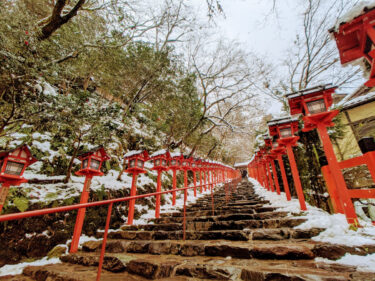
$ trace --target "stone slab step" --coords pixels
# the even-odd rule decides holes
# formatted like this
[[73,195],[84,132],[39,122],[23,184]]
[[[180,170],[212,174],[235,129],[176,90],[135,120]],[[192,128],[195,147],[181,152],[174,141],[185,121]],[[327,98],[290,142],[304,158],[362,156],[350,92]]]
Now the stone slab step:
[[[234,220],[232,221],[243,220],[247,220],[252,219],[259,220],[273,218],[279,218],[287,216],[288,212],[263,212],[265,213],[251,214],[232,214],[212,216],[190,217],[186,217],[186,221],[210,221],[212,222]],[[153,222],[157,224],[166,223],[180,223],[183,221],[183,217],[163,217],[159,218],[152,218],[147,221]]]
[[[47,281],[95,281],[97,272],[97,266],[85,266],[77,264],[65,263],[60,263],[62,264],[57,264],[41,266],[33,266],[25,268],[23,277],[30,279],[8,279],[14,281],[28,280]],[[146,281],[151,279],[139,276],[141,275],[135,275],[128,272],[115,273],[103,270],[101,276],[101,280],[106,281]],[[172,277],[164,278],[160,278],[157,280],[164,281],[193,281],[197,279],[195,279],[183,276],[176,276]]]
[[[225,210],[214,210],[214,215],[218,215],[233,214],[237,213],[238,214],[245,213],[250,214],[268,212],[276,211],[277,209],[278,208],[270,207],[258,207],[256,208],[242,208],[235,210],[229,210],[231,209]],[[212,210],[205,210],[201,211],[196,211],[192,212],[188,211],[186,213],[187,216],[197,216],[195,217],[202,216],[208,216],[212,215]],[[170,213],[161,213],[160,217],[180,217],[184,215],[180,212],[174,212]]]
[[[208,221],[191,221],[186,223],[186,231],[200,231],[223,230],[242,230],[246,228],[274,228],[289,227],[293,227],[297,226],[306,221],[306,219],[300,218],[282,218],[278,219],[267,219],[259,220],[255,219],[245,220],[234,220],[216,221],[212,222]],[[134,231],[134,230],[155,231],[175,231],[182,230],[183,226],[182,223],[169,223],[167,224],[156,224],[124,226],[120,228],[125,231],[129,230]]]
[[[112,232],[108,233],[108,238],[116,239],[135,240],[179,240],[183,239],[183,231],[182,230],[178,231],[120,231]],[[236,230],[227,230],[223,231],[186,231],[186,240],[221,240],[219,239],[228,240],[248,241],[251,231]],[[103,233],[97,233],[98,238],[102,237]]]
[[[255,243],[236,241],[231,242],[227,241],[149,241],[145,240],[139,241],[108,240],[106,248],[106,252],[111,253],[145,253],[155,255],[165,255],[194,256],[220,256],[225,257],[229,256],[234,258],[251,259],[312,259],[316,257],[313,251],[316,245],[315,243],[302,242],[300,243],[267,243],[263,242]],[[101,243],[99,240],[94,242],[86,242],[83,246],[83,252],[96,252],[100,251]]]
[[[181,276],[196,278],[199,280],[203,279],[226,280],[249,280],[253,281],[278,280],[322,280],[326,281],[361,280],[366,280],[372,276],[368,273],[357,274],[354,267],[318,263],[312,260],[305,260],[301,261],[297,260],[270,261],[264,260],[241,260],[233,258],[207,257],[183,257],[171,255],[162,255],[155,259],[155,256],[144,254],[110,254],[106,257],[124,264],[124,271],[115,275],[122,275],[128,273],[135,274],[148,279],[167,280],[158,278],[177,278]],[[74,264],[86,264],[88,265],[97,263],[98,257],[94,252],[89,254],[78,254],[65,256],[62,260]],[[353,274],[362,279],[352,279]],[[104,280],[120,280],[118,279],[103,279]],[[112,270],[109,266],[107,263],[107,269]],[[133,279],[122,279],[125,280],[135,280]]]

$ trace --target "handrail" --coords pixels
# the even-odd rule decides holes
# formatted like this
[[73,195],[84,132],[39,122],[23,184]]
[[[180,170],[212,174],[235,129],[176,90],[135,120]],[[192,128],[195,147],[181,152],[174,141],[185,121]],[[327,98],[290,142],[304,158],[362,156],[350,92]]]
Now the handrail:
[[25,212],[0,215],[0,222],[20,219],[54,213],[62,212],[66,212],[79,209],[99,206],[108,205],[107,217],[106,222],[99,262],[97,276],[96,280],[99,281],[100,279],[103,264],[105,251],[108,232],[112,210],[113,204],[121,202],[125,202],[133,199],[137,199],[155,196],[165,194],[172,193],[178,191],[184,191],[184,203],[183,238],[185,241],[186,219],[186,208],[187,194],[186,190],[207,186],[211,186],[212,208],[214,211],[214,203],[213,190],[216,185],[221,183],[225,184],[230,183],[236,180],[238,178],[233,178],[220,181],[218,180],[206,183],[188,187],[179,188],[166,190],[167,191],[156,192],[132,196],[123,197],[114,199],[110,199],[98,201],[87,203],[64,206],[60,207],[48,208],[39,210],[27,211]]
[[[20,219],[26,218],[28,217],[39,216],[52,213],[64,212],[84,208],[106,205],[113,203],[125,202],[133,199],[137,199],[149,197],[173,192],[174,191],[182,191],[186,189],[191,189],[195,187],[188,187],[186,188],[181,188],[169,190],[164,191],[160,192],[149,193],[140,195],[124,197],[114,199],[110,199],[81,204],[70,205],[66,206],[50,208],[43,209],[39,210],[27,211],[20,213],[16,213],[10,214],[0,215],[0,222],[5,221]],[[203,184],[196,187],[208,185],[210,184]]]

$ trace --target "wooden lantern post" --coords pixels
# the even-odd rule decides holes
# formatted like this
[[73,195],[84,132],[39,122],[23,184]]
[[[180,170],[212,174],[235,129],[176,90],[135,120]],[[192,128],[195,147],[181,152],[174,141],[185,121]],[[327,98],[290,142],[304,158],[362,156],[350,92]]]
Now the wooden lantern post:
[[181,170],[181,164],[183,157],[184,156],[180,153],[171,153],[170,156],[171,158],[169,163],[169,167],[172,171],[173,172],[172,183],[173,192],[172,193],[172,205],[175,206],[176,202],[176,198],[177,182],[177,178],[176,178],[178,169],[179,170]]
[[284,164],[282,157],[286,152],[284,147],[280,145],[279,144],[276,139],[272,142],[272,148],[271,152],[276,158],[279,164],[281,174],[283,182],[283,184],[287,200],[289,201],[291,200],[291,196],[286,174]]
[[[91,181],[94,176],[102,176],[101,168],[103,163],[110,158],[107,154],[102,146],[100,146],[78,156],[78,159],[81,160],[81,169],[75,173],[76,175],[85,176],[85,180],[80,200],[80,204],[84,204],[88,202],[90,190]],[[70,249],[70,253],[74,253],[77,252],[85,216],[86,208],[80,208],[77,213],[73,236]]]
[[[156,192],[161,192],[161,182],[162,172],[168,170],[168,162],[170,159],[170,153],[167,151],[163,150],[159,150],[151,155],[149,160],[153,161],[154,165],[152,169],[157,171],[158,174],[157,179],[157,187]],[[159,193],[157,196],[156,194],[155,213],[155,218],[159,218],[160,216],[161,199],[161,195]]]
[[289,160],[290,165],[295,186],[300,205],[301,210],[307,210],[305,200],[301,183],[298,170],[295,159],[292,147],[297,145],[299,137],[294,135],[298,130],[298,119],[289,117],[275,120],[271,120],[268,124],[271,136],[275,135],[279,137],[278,143],[285,146]]
[[290,107],[291,114],[303,114],[304,127],[302,131],[309,131],[316,128],[320,136],[331,173],[336,185],[339,190],[339,194],[348,223],[357,225],[358,221],[354,206],[348,192],[347,186],[338,161],[334,152],[333,146],[330,139],[326,128],[334,126],[332,120],[339,112],[339,110],[329,110],[329,107],[333,104],[332,95],[337,87],[328,87],[331,85],[323,85],[312,88],[296,92],[286,95],[287,96]]
[[[148,159],[148,152],[144,150],[138,150],[136,151],[130,151],[125,154],[124,159],[126,162],[125,172],[132,174],[132,184],[130,192],[130,196],[136,196],[137,180],[138,175],[142,173],[146,173],[146,170],[144,168],[145,163]],[[129,202],[128,215],[127,224],[132,225],[133,223],[135,207],[135,199],[131,199]]]
[[274,161],[276,159],[276,155],[273,153],[272,152],[272,140],[267,134],[264,138],[266,148],[268,149],[268,158],[272,169],[273,181],[276,187],[276,191],[279,196],[280,194],[280,187],[279,183],[276,169]]

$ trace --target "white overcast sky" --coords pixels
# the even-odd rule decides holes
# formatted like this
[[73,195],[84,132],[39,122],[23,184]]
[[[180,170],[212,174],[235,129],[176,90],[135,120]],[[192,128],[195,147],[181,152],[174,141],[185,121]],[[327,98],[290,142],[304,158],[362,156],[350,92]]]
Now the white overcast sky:
[[[268,61],[272,61],[276,64],[281,64],[287,49],[292,48],[294,40],[297,34],[302,32],[303,12],[303,4],[306,0],[276,0],[276,13],[273,9],[273,0],[221,0],[225,16],[217,16],[215,20],[220,33],[229,38],[234,39],[242,43],[246,49],[261,56],[258,57],[268,57]],[[275,100],[265,97],[264,104],[267,109],[267,113],[278,114],[281,109],[281,104]],[[192,2],[202,13],[207,11],[205,0],[192,0]]]
[[[291,47],[293,41],[298,31],[298,26],[300,26],[302,14],[301,5],[297,5],[301,0],[283,0],[277,1],[277,12],[273,12],[273,0],[222,0],[221,3],[223,7],[225,16],[218,16],[215,20],[217,27],[225,37],[241,42],[247,50],[258,54],[262,57],[267,56],[269,60],[279,64],[283,59],[286,49]],[[263,104],[268,104],[268,111],[265,113],[279,113],[281,108],[281,104],[267,97]],[[206,11],[206,1],[202,0],[192,0],[195,6],[200,7],[199,11]]]

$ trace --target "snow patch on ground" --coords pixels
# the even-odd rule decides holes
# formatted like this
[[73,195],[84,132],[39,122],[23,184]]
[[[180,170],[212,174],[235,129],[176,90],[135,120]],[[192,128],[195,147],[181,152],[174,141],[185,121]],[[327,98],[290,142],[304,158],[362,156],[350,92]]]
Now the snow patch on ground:
[[324,258],[315,258],[315,261],[333,264],[340,264],[350,266],[356,266],[357,270],[360,271],[371,272],[375,272],[375,254],[369,254],[365,256],[361,256],[349,254],[344,255],[341,259],[334,261]]
[[[349,224],[347,223],[345,215],[341,214],[334,214],[332,215],[316,207],[312,206],[307,203],[307,211],[301,213],[298,200],[294,199],[287,201],[286,198],[285,193],[278,195],[274,192],[268,191],[259,184],[256,180],[249,178],[249,180],[254,186],[255,193],[262,197],[270,202],[269,206],[277,207],[279,211],[284,211],[289,212],[289,216],[293,216],[299,214],[298,218],[307,218],[306,222],[294,228],[297,229],[323,228],[327,229],[311,239],[311,240],[349,246],[374,245],[375,243],[375,227],[370,223],[360,220],[360,225],[363,226],[356,231],[351,229]],[[347,254],[340,259],[335,261],[323,258],[315,258],[315,261],[334,264],[340,264],[357,267],[357,271],[368,271],[375,272],[375,254],[371,254],[364,256]]]
[[259,184],[256,180],[249,178],[249,181],[254,184],[254,191],[260,196],[270,201],[269,206],[277,207],[279,211],[287,212],[293,217],[298,214],[298,218],[307,218],[306,222],[294,228],[298,229],[325,228],[326,230],[322,232],[317,236],[312,238],[312,240],[317,241],[350,246],[357,246],[375,244],[375,227],[370,223],[360,220],[360,224],[362,227],[355,231],[351,229],[346,220],[345,215],[341,214],[334,214],[332,215],[319,208],[312,206],[307,203],[307,211],[303,212],[300,209],[299,202],[296,198],[289,201],[286,200],[285,192],[278,196],[275,192],[268,191]]

